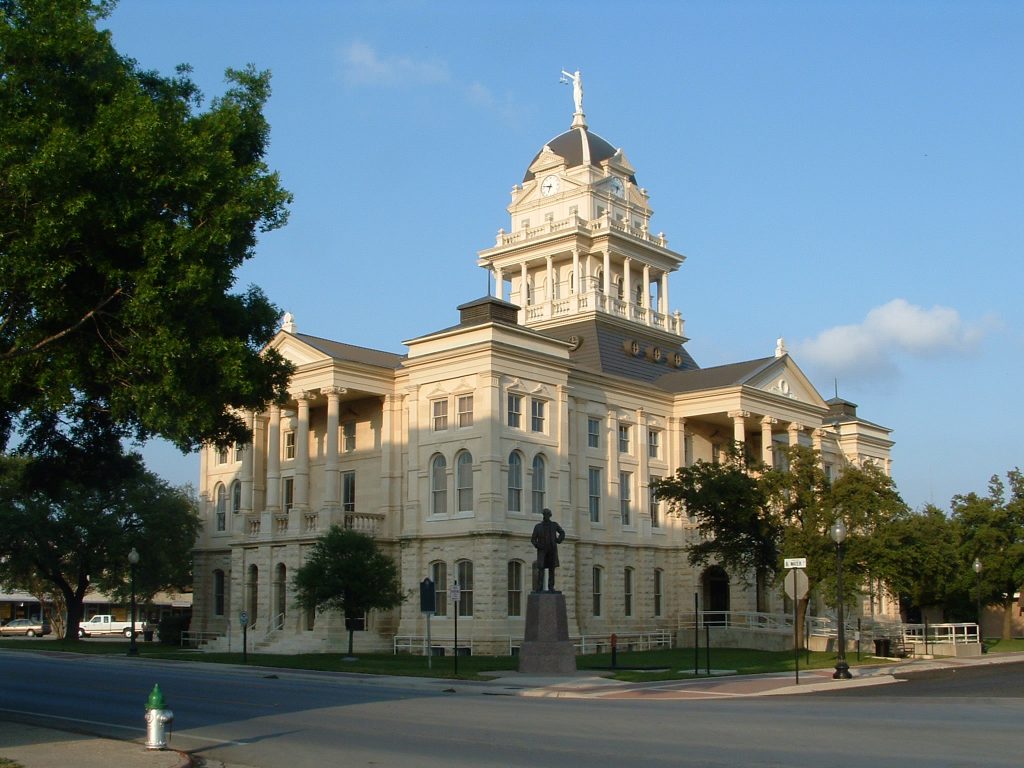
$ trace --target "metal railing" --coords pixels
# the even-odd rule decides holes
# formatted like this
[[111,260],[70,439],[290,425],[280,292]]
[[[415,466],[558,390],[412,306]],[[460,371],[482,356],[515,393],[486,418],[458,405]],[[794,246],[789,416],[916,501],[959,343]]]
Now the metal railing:
[[682,631],[706,627],[724,627],[776,633],[791,633],[793,629],[793,616],[789,614],[748,611],[703,611],[695,613],[691,611],[679,614],[676,628]]
[[[425,635],[406,635],[404,636],[395,636],[393,640],[394,654],[405,653],[416,655],[428,655],[427,639]],[[455,653],[454,637],[440,637],[432,636],[430,640],[430,649],[442,649],[445,655]],[[459,637],[459,649],[468,650],[468,655],[473,655],[474,643],[473,639]],[[434,655],[443,655],[434,650]]]
[[205,642],[211,641],[219,639],[222,635],[216,632],[183,630],[180,635],[180,647],[197,648]]

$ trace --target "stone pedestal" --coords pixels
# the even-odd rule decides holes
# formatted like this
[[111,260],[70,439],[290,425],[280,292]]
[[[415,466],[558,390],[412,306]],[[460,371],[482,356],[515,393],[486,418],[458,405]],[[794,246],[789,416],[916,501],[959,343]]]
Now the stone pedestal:
[[531,592],[528,597],[524,641],[520,647],[519,660],[519,671],[523,673],[540,674],[572,674],[576,672],[575,649],[568,636],[567,610],[564,596],[557,592]]

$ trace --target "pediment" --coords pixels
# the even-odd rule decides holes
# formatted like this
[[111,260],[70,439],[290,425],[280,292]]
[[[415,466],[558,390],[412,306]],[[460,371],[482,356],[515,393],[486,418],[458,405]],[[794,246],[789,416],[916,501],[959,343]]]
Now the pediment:
[[551,150],[549,146],[546,145],[537,157],[529,167],[528,171],[536,175],[546,170],[559,167],[564,165],[565,159]]
[[789,355],[785,355],[750,377],[744,384],[777,396],[822,407],[827,407],[825,401]]
[[325,353],[305,343],[291,334],[280,331],[270,343],[268,347],[276,350],[286,359],[298,367],[330,359]]

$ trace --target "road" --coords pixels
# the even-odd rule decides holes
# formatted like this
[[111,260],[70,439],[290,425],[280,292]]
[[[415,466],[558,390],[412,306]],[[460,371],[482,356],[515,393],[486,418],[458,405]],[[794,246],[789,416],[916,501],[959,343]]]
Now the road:
[[143,706],[154,683],[159,683],[175,716],[172,746],[236,766],[307,768],[364,766],[473,767],[657,766],[752,767],[1018,766],[1021,762],[1017,730],[1024,714],[1024,663],[1003,665],[996,669],[961,670],[948,679],[936,674],[892,685],[789,696],[692,701],[623,701],[523,698],[507,687],[463,682],[360,678],[356,676],[289,672],[108,657],[54,656],[0,651],[0,717],[44,716],[53,725],[122,738],[141,736]]

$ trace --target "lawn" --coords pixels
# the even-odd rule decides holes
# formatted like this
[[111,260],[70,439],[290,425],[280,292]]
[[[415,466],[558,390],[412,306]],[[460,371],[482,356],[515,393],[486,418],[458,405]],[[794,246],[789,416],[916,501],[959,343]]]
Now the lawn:
[[[577,668],[582,671],[589,670],[623,681],[646,681],[693,678],[695,665],[699,676],[705,676],[708,667],[717,675],[724,671],[741,674],[794,671],[795,665],[794,653],[712,647],[709,660],[703,648],[695,657],[693,649],[618,652],[614,671],[610,653],[577,656]],[[248,653],[245,664],[258,667],[445,678],[456,678],[455,659],[450,656],[431,658],[429,667],[425,656],[361,653],[353,660],[340,653],[280,655]],[[32,641],[16,640],[0,640],[0,650],[7,648],[29,651],[58,651],[89,654],[127,655],[128,641],[37,639]],[[148,658],[208,663],[243,664],[242,653],[208,653],[145,642],[137,644],[140,656]],[[492,676],[485,673],[517,670],[517,658],[510,656],[466,656],[458,658],[458,679],[482,680]],[[800,654],[800,669],[829,668],[835,665],[835,654],[813,652]],[[847,658],[848,664],[885,663],[864,654],[859,659],[852,651]],[[1024,650],[1023,641],[1010,641],[1020,645],[1013,650]]]

